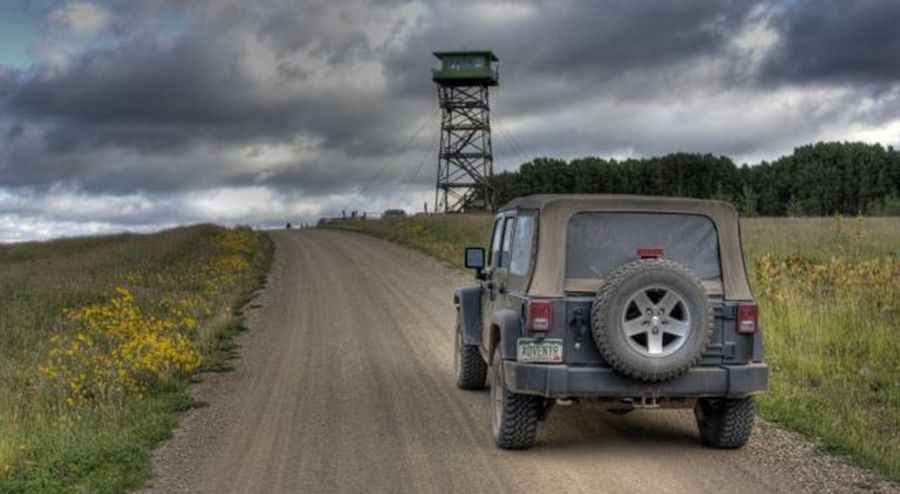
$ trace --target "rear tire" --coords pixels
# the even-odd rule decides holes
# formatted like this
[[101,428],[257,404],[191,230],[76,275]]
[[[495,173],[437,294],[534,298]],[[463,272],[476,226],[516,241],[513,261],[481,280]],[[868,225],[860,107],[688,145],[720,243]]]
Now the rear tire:
[[720,449],[735,449],[743,447],[748,441],[752,432],[755,415],[755,406],[752,397],[740,399],[699,399],[694,407],[695,415],[702,443],[707,446]]
[[496,446],[501,449],[518,450],[528,449],[536,442],[538,423],[542,413],[543,401],[542,397],[512,393],[505,386],[503,370],[503,361],[498,348],[495,352],[491,371],[492,431]]
[[487,370],[487,365],[484,361],[477,345],[468,345],[464,344],[461,325],[458,320],[456,325],[455,344],[454,367],[457,387],[466,390],[483,390],[486,384]]

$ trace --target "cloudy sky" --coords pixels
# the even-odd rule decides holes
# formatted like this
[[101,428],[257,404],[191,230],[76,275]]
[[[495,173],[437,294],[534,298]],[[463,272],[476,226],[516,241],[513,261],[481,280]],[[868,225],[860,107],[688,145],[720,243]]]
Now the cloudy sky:
[[816,140],[860,140],[897,146],[900,133],[900,1],[659,1],[529,0],[482,2],[458,0],[4,0],[0,5],[0,242],[122,230],[146,230],[199,221],[269,225],[308,221],[346,209],[419,208],[433,196],[438,118],[430,71],[434,49],[493,49],[501,59],[501,85],[492,96],[496,166],[503,171],[535,156],[643,156],[677,151],[722,153],[741,163],[773,158]]

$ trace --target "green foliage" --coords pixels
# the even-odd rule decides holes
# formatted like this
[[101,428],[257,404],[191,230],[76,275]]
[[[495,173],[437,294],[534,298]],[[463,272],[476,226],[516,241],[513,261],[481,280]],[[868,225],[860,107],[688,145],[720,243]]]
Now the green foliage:
[[805,215],[805,210],[803,205],[800,201],[795,198],[791,198],[786,206],[785,215],[789,217],[801,217]]
[[498,204],[503,204],[517,197],[543,193],[609,193],[674,196],[727,200],[734,203],[745,216],[813,216],[871,214],[889,214],[900,207],[888,198],[900,196],[900,153],[890,148],[862,143],[820,143],[796,148],[792,154],[770,163],[765,161],[755,166],[744,165],[739,168],[727,157],[704,154],[675,153],[663,156],[620,161],[589,157],[567,161],[550,158],[538,158],[522,165],[518,171],[497,174],[494,179]]
[[870,202],[867,208],[867,213],[876,216],[900,216],[900,196],[892,195],[887,197],[879,199],[875,199]]
[[[900,259],[892,255],[871,257],[869,252],[880,249],[871,245],[863,220],[846,221],[836,216],[827,248],[842,253],[825,260],[819,246],[784,257],[763,255],[754,259],[754,284],[760,309],[768,360],[772,374],[770,391],[758,400],[766,416],[797,430],[820,438],[825,445],[837,451],[852,454],[866,464],[875,466],[895,477],[900,477],[900,343],[897,338],[897,317],[900,313],[900,286],[896,282],[900,273]],[[819,260],[803,255],[814,254]]]
[[[736,205],[740,214],[745,217],[749,217],[756,216],[758,212],[758,195],[754,189],[747,184],[744,184],[741,189],[741,194],[736,200]],[[728,198],[715,197],[716,199],[728,201]]]
[[[47,364],[55,339],[77,337],[78,328],[67,315],[77,308],[100,307],[125,286],[144,315],[156,321],[205,296],[210,310],[177,312],[192,330],[189,334],[207,367],[221,366],[227,357],[225,338],[239,327],[240,315],[228,309],[246,301],[246,293],[259,286],[271,260],[272,243],[261,234],[242,229],[228,230],[208,224],[143,235],[134,234],[68,239],[42,243],[0,245],[0,355],[0,492],[22,493],[61,492],[120,492],[139,486],[150,474],[150,448],[168,436],[177,423],[175,413],[192,406],[186,389],[190,376],[182,376],[152,385],[138,393],[76,402],[67,400],[40,369]],[[248,268],[234,274],[239,261]]]

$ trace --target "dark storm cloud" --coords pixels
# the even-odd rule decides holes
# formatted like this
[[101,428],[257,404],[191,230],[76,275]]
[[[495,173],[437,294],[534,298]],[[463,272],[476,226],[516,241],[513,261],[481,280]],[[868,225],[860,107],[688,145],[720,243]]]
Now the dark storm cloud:
[[[346,105],[338,91],[315,94],[296,93],[287,98],[269,98],[255,86],[239,63],[244,54],[234,52],[231,46],[191,33],[171,48],[143,39],[112,48],[90,52],[73,61],[73,65],[58,76],[50,68],[12,91],[7,106],[8,110],[19,117],[50,124],[52,130],[47,135],[50,151],[69,152],[79,147],[123,146],[145,152],[177,153],[191,143],[199,141],[237,142],[257,139],[286,140],[300,131],[323,138],[331,145],[346,145],[360,119],[373,118],[370,108]],[[296,83],[286,77],[284,84],[287,93]]]
[[540,104],[543,98],[556,100],[559,96],[555,88],[573,98],[572,90],[589,90],[593,93],[606,90],[604,83],[634,69],[649,74],[661,67],[683,64],[699,58],[723,53],[731,36],[758,2],[750,1],[721,2],[707,1],[685,2],[654,1],[638,2],[621,0],[605,2],[553,1],[512,2],[505,4],[514,12],[517,8],[531,11],[504,20],[501,8],[491,15],[485,15],[484,2],[437,1],[433,6],[435,19],[399,52],[386,54],[386,71],[403,90],[425,92],[433,91],[429,81],[424,81],[418,72],[423,47],[462,49],[474,47],[490,47],[501,56],[502,84],[516,84],[529,89],[531,105]]
[[[435,129],[429,127],[412,140],[423,119],[435,116],[434,88],[429,76],[433,49],[491,48],[501,57],[501,87],[494,93],[497,163],[506,169],[537,153],[553,155],[626,153],[647,154],[680,150],[766,156],[816,138],[825,124],[840,123],[858,99],[889,93],[900,72],[893,55],[900,51],[896,29],[900,8],[896,3],[708,1],[607,1],[523,0],[508,3],[440,0],[424,3],[400,0],[316,1],[262,0],[250,2],[150,0],[101,2],[113,14],[103,42],[92,44],[66,58],[66,64],[41,63],[28,70],[0,69],[0,187],[27,187],[46,191],[59,182],[91,194],[148,192],[159,201],[165,192],[214,190],[218,187],[264,187],[302,192],[310,199],[408,181],[424,190],[433,173],[431,162],[413,178]],[[809,102],[769,103],[775,96],[771,88],[802,88],[811,83],[848,91],[822,109]],[[772,32],[775,43],[756,54],[735,46],[735,38],[755,21]],[[881,107],[857,118],[876,123],[897,117],[895,113]],[[290,149],[287,155],[268,158],[263,148]],[[516,143],[501,133],[507,123]]]
[[[64,68],[43,65],[29,74],[18,74],[22,83],[13,83],[15,73],[0,74],[0,93],[5,114],[33,125],[43,144],[19,138],[7,152],[8,161],[23,165],[0,168],[0,184],[47,186],[60,179],[96,191],[158,190],[213,187],[237,182],[246,176],[248,185],[258,180],[251,171],[237,172],[215,164],[215,153],[197,157],[198,149],[290,143],[299,138],[314,140],[323,150],[340,150],[342,161],[321,160],[304,164],[297,160],[297,169],[284,177],[311,178],[326,176],[355,157],[380,157],[398,150],[407,130],[387,108],[403,110],[411,101],[385,101],[350,73],[331,82],[309,84],[310,68],[294,64],[287,55],[306,50],[322,71],[338,70],[341,64],[373,59],[362,31],[327,25],[323,17],[328,1],[297,8],[292,2],[274,3],[249,9],[238,4],[223,7],[216,3],[190,9],[192,21],[187,32],[169,44],[147,36],[130,37],[117,44],[78,55]],[[263,49],[271,50],[279,79],[260,84],[252,74],[255,54],[243,49],[247,35],[260,41]],[[326,174],[308,171],[313,166],[324,166]],[[368,177],[364,166],[350,164],[362,168],[356,177]],[[331,177],[320,185],[330,187]],[[316,181],[303,184],[315,189]],[[120,154],[133,154],[124,161]],[[114,167],[106,166],[119,158]]]
[[785,3],[772,18],[772,25],[780,35],[780,41],[763,66],[760,75],[761,80],[782,83],[854,83],[864,85],[896,84],[900,79],[900,64],[897,57],[900,52],[900,2],[873,0],[848,1],[836,0],[793,0]]
[[[7,184],[48,185],[62,178],[93,190],[155,190],[211,187],[217,184],[255,183],[264,180],[251,171],[235,173],[211,166],[193,154],[198,147],[288,143],[299,136],[317,140],[323,150],[340,150],[344,158],[383,158],[399,151],[414,122],[432,107],[433,88],[428,76],[431,49],[461,44],[493,47],[503,56],[509,80],[527,80],[509,95],[508,116],[537,109],[541,105],[523,92],[540,94],[549,106],[573,97],[572,89],[592,87],[594,93],[603,89],[598,83],[631,69],[652,70],[655,66],[679,64],[702,55],[720,52],[727,35],[752,5],[748,2],[724,3],[616,2],[600,5],[590,3],[520,2],[509,8],[529,10],[523,18],[504,21],[485,10],[486,3],[437,2],[413,17],[384,20],[388,34],[382,46],[374,46],[364,30],[367,18],[353,18],[350,7],[328,2],[275,2],[186,4],[183,12],[190,20],[185,33],[164,43],[137,27],[137,35],[124,31],[150,9],[172,8],[175,2],[152,2],[141,7],[129,2],[111,4],[119,14],[112,26],[124,37],[112,45],[93,48],[74,57],[66,67],[38,66],[32,74],[20,74],[16,84],[3,77],[4,111],[41,134],[43,146],[21,144],[13,151],[26,168],[0,170],[0,180]],[[348,186],[347,176],[369,181],[368,165],[322,159],[274,169],[279,184],[304,183],[310,190],[320,185],[323,191]],[[351,63],[382,62],[382,73],[391,84],[379,95],[365,90],[374,73],[336,75],[333,84],[324,88],[309,81],[316,71],[329,72]],[[256,55],[242,48],[241,36],[252,36],[272,53],[279,81],[261,86],[250,71]],[[97,162],[110,149],[131,151],[144,166],[121,164],[112,168]],[[289,56],[304,51],[318,66],[300,65]],[[406,29],[414,34],[401,46],[388,45]],[[146,158],[163,157],[182,166],[161,166]],[[381,2],[388,11],[411,5],[407,2]]]

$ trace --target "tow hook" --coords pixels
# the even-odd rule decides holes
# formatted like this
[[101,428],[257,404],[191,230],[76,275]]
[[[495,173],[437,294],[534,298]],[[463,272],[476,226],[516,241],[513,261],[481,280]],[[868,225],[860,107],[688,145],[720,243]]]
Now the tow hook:
[[639,399],[637,400],[631,398],[627,398],[622,401],[628,404],[634,408],[649,409],[653,409],[660,408],[659,402],[656,393],[648,394],[646,393],[641,395]]

